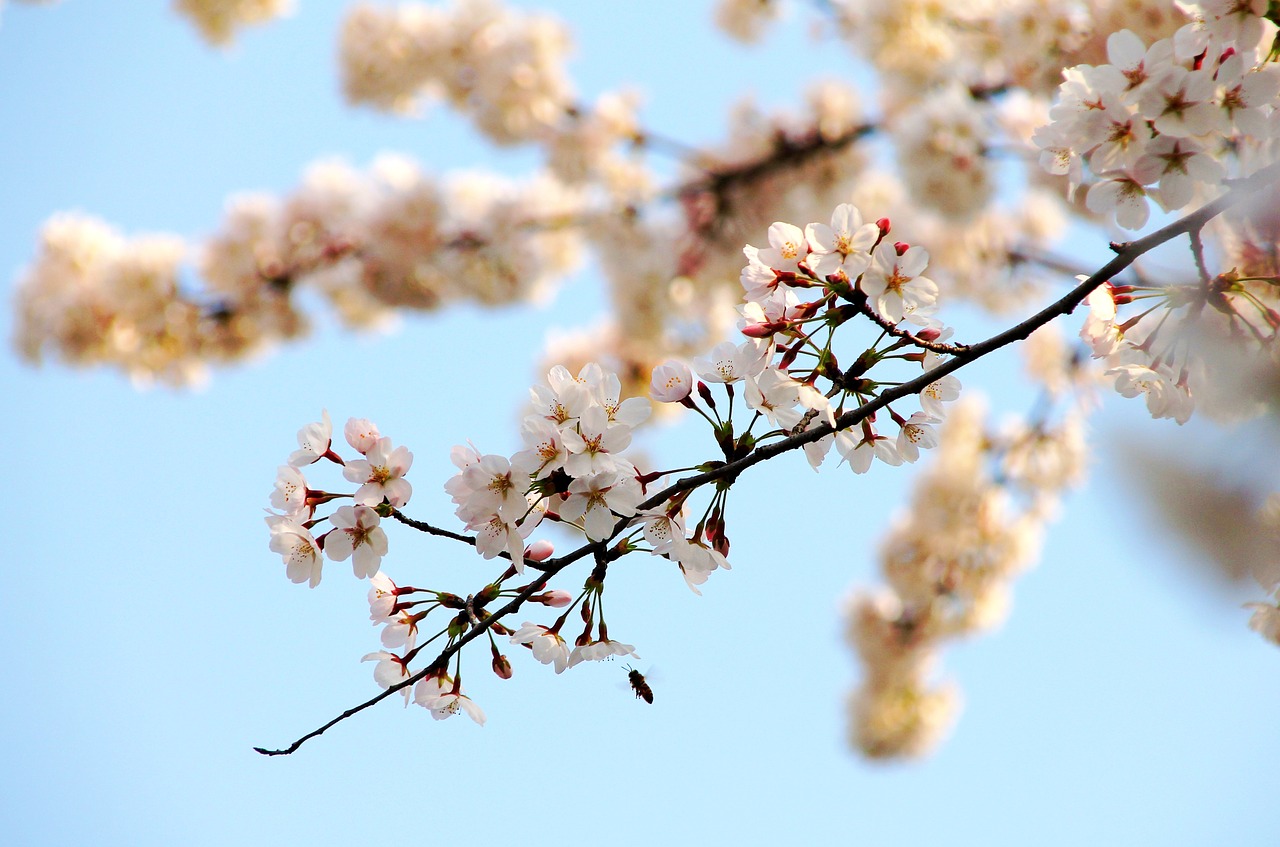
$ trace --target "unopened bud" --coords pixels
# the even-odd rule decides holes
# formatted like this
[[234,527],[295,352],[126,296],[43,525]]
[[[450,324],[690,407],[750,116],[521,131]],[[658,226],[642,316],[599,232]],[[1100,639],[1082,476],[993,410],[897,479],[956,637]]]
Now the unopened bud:
[[554,552],[554,545],[551,541],[541,539],[526,547],[524,554],[524,558],[531,561],[538,562],[546,561]]
[[897,242],[893,245],[898,256],[904,255],[911,246],[905,242]]
[[917,333],[917,337],[928,342],[934,342],[941,336],[941,330],[935,327],[927,327],[922,329]]
[[716,408],[714,399],[708,386],[700,380],[697,384],[697,391],[699,395],[709,408],[714,409]]
[[891,228],[891,223],[889,217],[882,217],[875,222],[882,236],[887,235]]
[[500,678],[505,680],[512,678],[513,672],[511,664],[505,655],[495,655],[492,661],[492,668],[495,674]]
[[561,608],[569,605],[573,599],[571,594],[562,590],[550,590],[541,594],[531,596],[528,600],[556,608]]

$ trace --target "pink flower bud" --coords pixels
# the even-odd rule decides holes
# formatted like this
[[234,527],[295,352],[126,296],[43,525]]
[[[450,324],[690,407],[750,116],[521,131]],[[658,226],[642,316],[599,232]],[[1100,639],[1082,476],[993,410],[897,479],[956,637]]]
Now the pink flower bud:
[[917,337],[925,341],[932,342],[937,340],[941,334],[941,330],[934,327],[927,327],[917,332]]
[[540,539],[527,547],[524,552],[524,559],[536,562],[541,562],[551,557],[554,552],[554,544],[548,540]]
[[882,217],[875,222],[880,232],[882,237],[890,231],[891,227],[891,223],[889,217]]
[[492,661],[492,667],[495,674],[502,679],[510,679],[513,675],[512,667],[509,661],[505,655],[495,655]]
[[911,246],[905,242],[897,242],[893,245],[898,256],[904,255]]
[[549,590],[539,595],[535,595],[528,598],[532,601],[538,602],[551,607],[559,608],[567,606],[571,603],[573,598],[571,594],[562,590]]

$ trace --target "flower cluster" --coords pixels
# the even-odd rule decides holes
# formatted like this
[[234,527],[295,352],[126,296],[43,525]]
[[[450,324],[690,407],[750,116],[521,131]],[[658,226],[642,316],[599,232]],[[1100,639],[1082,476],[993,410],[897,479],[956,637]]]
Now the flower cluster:
[[[926,372],[940,364],[948,348],[942,343],[951,333],[930,316],[937,308],[938,286],[924,274],[930,256],[922,247],[888,240],[890,221],[864,222],[856,206],[843,203],[835,208],[829,224],[811,223],[804,228],[778,221],[769,228],[769,248],[745,247],[748,263],[739,276],[745,291],[740,328],[744,335],[765,343],[751,355],[762,364],[754,374],[737,367],[746,383],[746,403],[784,430],[802,429],[818,418],[831,424],[848,399],[858,406],[878,393],[878,384],[866,375],[883,360],[899,358],[920,363]],[[806,452],[815,468],[833,445],[856,473],[866,472],[874,458],[893,465],[917,460],[920,449],[936,446],[934,427],[946,414],[942,402],[956,399],[961,385],[954,376],[942,376],[919,395],[922,409],[906,418],[889,409],[898,431],[894,440],[880,432],[869,417],[856,429],[816,443]],[[860,313],[891,334],[885,346],[867,348],[844,370],[840,366],[831,342],[837,327]],[[813,357],[814,367],[793,368],[802,353]],[[898,325],[905,323],[923,327],[915,337]],[[916,352],[898,352],[914,346]],[[815,293],[817,299],[801,299]]]
[[[320,581],[324,555],[335,561],[351,560],[357,578],[375,577],[388,548],[387,536],[379,524],[382,517],[407,503],[413,490],[404,477],[412,463],[412,455],[404,446],[394,447],[390,438],[382,437],[373,422],[351,418],[343,430],[348,443],[362,458],[346,462],[332,450],[332,423],[326,410],[321,421],[304,426],[296,436],[300,447],[289,456],[288,464],[280,466],[270,501],[275,511],[265,519],[271,533],[270,548],[282,556],[288,578],[295,583],[307,582],[313,589]],[[322,459],[339,464],[346,481],[360,485],[352,494],[339,494],[311,488],[301,469]],[[354,505],[342,505],[325,517],[315,517],[315,507],[348,496]],[[327,519],[332,529],[320,535],[312,534],[315,527]]]
[[[1280,322],[1274,276],[1246,277],[1236,269],[1192,283],[1157,285],[1102,285],[1087,297],[1089,311],[1080,333],[1095,358],[1103,360],[1115,390],[1127,398],[1143,397],[1153,418],[1171,418],[1181,424],[1189,419],[1199,400],[1209,400],[1208,411],[1215,416],[1236,419],[1258,414],[1264,406],[1257,398],[1258,385],[1248,386],[1253,373],[1280,354],[1276,343]],[[1145,308],[1130,317],[1122,317],[1119,308],[1137,301]]]
[[1125,29],[1107,38],[1108,64],[1078,66],[1067,70],[1048,124],[1035,134],[1043,166],[1052,173],[1068,175],[1073,189],[1082,182],[1085,162],[1096,179],[1089,185],[1085,203],[1094,214],[1113,214],[1119,226],[1139,230],[1148,220],[1152,198],[1166,211],[1179,210],[1220,184],[1228,174],[1222,160],[1230,156],[1237,161],[1237,176],[1246,176],[1274,159],[1275,101],[1280,89],[1280,68],[1269,62],[1274,24],[1262,20],[1267,2],[1182,4],[1195,18],[1170,37],[1147,44],[1136,34]]
[[[912,503],[881,543],[881,568],[889,586],[875,592],[857,592],[847,606],[847,639],[862,661],[863,681],[850,698],[850,737],[853,745],[871,757],[917,756],[929,751],[949,727],[959,703],[956,686],[930,681],[939,651],[947,641],[996,626],[1006,614],[1009,582],[1036,559],[1042,524],[1052,511],[1051,500],[1081,477],[1084,453],[1078,417],[1069,417],[1058,427],[1043,426],[992,436],[984,431],[981,412],[973,403],[958,406],[943,428],[937,460],[916,483]],[[1026,495],[1024,509],[1015,505],[1014,493]],[[999,481],[987,467],[999,459]]]
[[575,376],[561,366],[550,370],[546,384],[531,388],[534,412],[524,418],[521,429],[526,448],[509,457],[480,453],[473,447],[454,447],[451,458],[460,471],[444,486],[457,506],[456,515],[476,534],[476,550],[487,559],[506,553],[518,573],[524,572],[524,541],[549,511],[564,523],[579,527],[590,541],[606,540],[612,535],[619,517],[633,517],[642,498],[636,467],[622,453],[631,443],[631,430],[650,415],[649,402],[641,398],[622,399],[619,378],[593,362]]
[[175,11],[188,17],[207,41],[217,45],[227,45],[232,41],[237,30],[243,27],[262,23],[292,13],[294,6],[293,0],[174,0]]
[[351,10],[344,22],[340,42],[340,63],[347,100],[399,111],[411,111],[423,95],[444,97],[456,108],[469,114],[480,131],[497,144],[511,144],[526,140],[563,115],[573,96],[561,64],[571,43],[563,25],[548,16],[519,13],[490,0],[461,0],[449,8],[418,3],[404,3],[388,9],[361,3]]
[[429,310],[462,301],[493,305],[535,299],[576,262],[578,237],[555,222],[578,207],[570,192],[549,178],[516,184],[483,174],[460,174],[440,183],[402,157],[381,157],[366,175],[335,161],[313,167],[297,191],[283,198],[249,194],[230,203],[221,231],[195,251],[204,290],[183,283],[182,262],[190,249],[176,236],[125,238],[100,221],[80,216],[56,216],[44,226],[39,254],[20,282],[17,297],[19,350],[34,362],[47,350],[76,365],[107,364],[122,368],[140,382],[159,380],[180,386],[199,378],[208,363],[244,359],[275,341],[298,337],[308,330],[295,293],[304,287],[318,291],[350,326],[370,326],[387,321],[393,308]]

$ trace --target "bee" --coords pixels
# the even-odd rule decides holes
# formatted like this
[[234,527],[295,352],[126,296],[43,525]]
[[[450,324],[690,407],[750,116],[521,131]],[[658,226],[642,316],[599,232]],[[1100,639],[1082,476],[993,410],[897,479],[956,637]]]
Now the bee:
[[643,699],[646,703],[653,704],[653,693],[651,687],[645,679],[644,675],[639,671],[627,666],[628,674],[628,680],[638,699]]

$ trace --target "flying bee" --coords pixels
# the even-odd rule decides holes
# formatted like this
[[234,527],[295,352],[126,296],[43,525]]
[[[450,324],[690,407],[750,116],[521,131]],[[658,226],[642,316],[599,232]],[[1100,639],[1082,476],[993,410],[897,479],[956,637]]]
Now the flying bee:
[[653,704],[653,692],[644,675],[640,672],[626,665],[628,672],[628,680],[638,699],[643,699],[646,703]]

